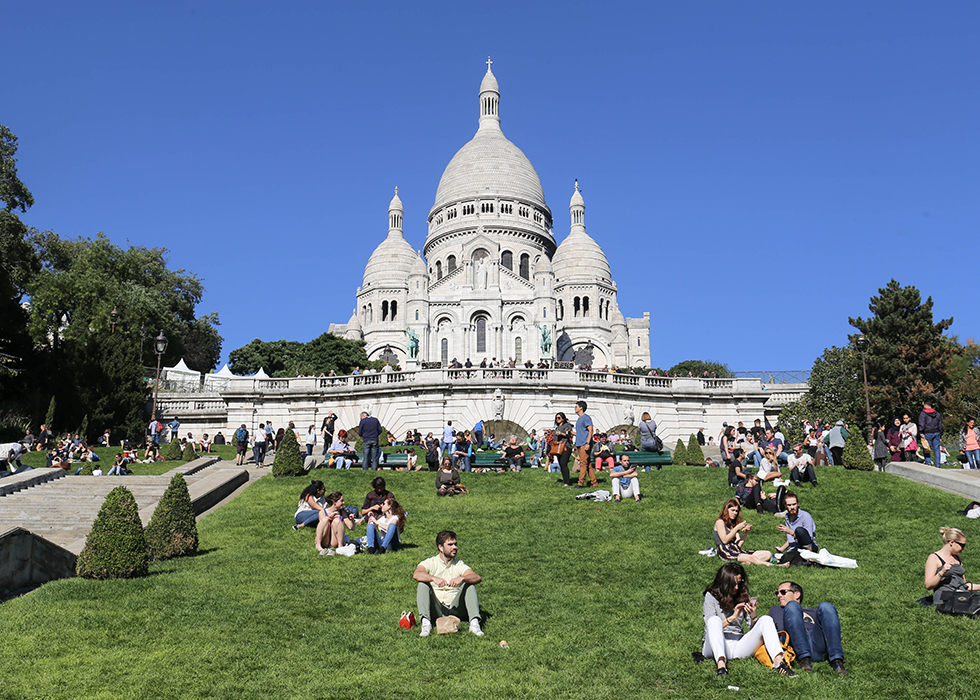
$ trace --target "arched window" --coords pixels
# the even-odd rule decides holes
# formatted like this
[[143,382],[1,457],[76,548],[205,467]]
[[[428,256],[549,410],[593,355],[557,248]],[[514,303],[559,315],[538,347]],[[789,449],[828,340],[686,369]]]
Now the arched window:
[[436,270],[437,280],[441,280],[443,276],[442,264],[441,261],[437,261],[436,264]]
[[373,306],[372,304],[368,304],[367,309],[367,319],[368,323],[373,322]]
[[482,353],[486,352],[486,341],[487,319],[484,317],[479,317],[476,321],[476,353]]
[[390,320],[396,320],[397,314],[397,301],[393,299],[390,303]]
[[448,365],[448,339],[444,338],[441,341],[441,361],[443,365]]
[[388,313],[389,307],[387,301],[383,301],[381,306],[382,312],[382,321],[388,321]]
[[452,273],[456,268],[456,257],[451,255],[447,259],[447,274]]
[[509,270],[513,270],[513,253],[510,251],[503,251],[501,255],[501,262],[502,266]]
[[564,316],[563,300],[559,299],[558,302],[558,310],[557,308],[558,316],[558,321],[562,320]]
[[489,257],[489,253],[486,249],[480,248],[473,252],[472,257],[473,262],[476,263],[484,259],[485,258]]
[[580,298],[576,296],[573,300],[574,317],[577,318],[581,315],[581,302]]
[[415,312],[415,320],[418,321],[419,319],[419,312],[417,309]]
[[589,297],[583,297],[583,316],[588,318],[589,314],[590,306],[589,301]]
[[515,340],[515,360],[517,364],[523,364],[522,349],[522,338],[518,337]]
[[528,254],[522,254],[520,258],[519,274],[523,278],[527,280],[529,279],[529,264],[530,260]]

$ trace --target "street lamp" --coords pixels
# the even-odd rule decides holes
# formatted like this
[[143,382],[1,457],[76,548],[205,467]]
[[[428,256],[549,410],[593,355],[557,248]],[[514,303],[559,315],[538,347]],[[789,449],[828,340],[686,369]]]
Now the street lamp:
[[162,355],[166,352],[168,344],[168,340],[161,329],[159,336],[154,339],[154,349],[157,355],[157,365],[152,414],[152,420],[156,420],[156,414],[158,394],[161,362]]
[[868,432],[868,440],[871,441],[873,437],[873,428],[869,397],[869,391],[865,358],[870,344],[866,337],[862,335],[858,335],[855,339],[854,343],[857,350],[861,354],[863,374],[865,399],[866,399],[866,421]]

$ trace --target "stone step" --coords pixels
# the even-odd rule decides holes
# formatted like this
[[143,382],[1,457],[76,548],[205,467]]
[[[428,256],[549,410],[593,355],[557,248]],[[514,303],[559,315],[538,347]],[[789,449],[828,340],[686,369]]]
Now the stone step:
[[57,479],[67,477],[67,473],[64,469],[56,468],[46,468],[32,469],[28,471],[0,478],[0,497],[5,496]]

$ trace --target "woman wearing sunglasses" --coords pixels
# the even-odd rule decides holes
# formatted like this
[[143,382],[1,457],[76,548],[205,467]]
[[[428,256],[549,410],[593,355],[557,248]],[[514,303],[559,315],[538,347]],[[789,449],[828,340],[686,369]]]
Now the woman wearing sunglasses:
[[965,571],[961,560],[962,553],[966,546],[966,539],[964,533],[957,528],[942,527],[939,531],[944,544],[941,549],[930,554],[925,564],[925,584],[926,588],[933,591],[933,605],[939,605],[943,594],[980,590],[980,584],[969,583],[965,579]]

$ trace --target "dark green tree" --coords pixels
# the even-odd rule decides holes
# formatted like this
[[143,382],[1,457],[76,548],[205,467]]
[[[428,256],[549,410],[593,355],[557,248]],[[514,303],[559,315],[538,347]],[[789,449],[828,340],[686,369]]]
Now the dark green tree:
[[289,341],[283,340],[267,342],[255,339],[248,344],[230,352],[229,357],[229,367],[232,372],[239,375],[250,375],[262,369],[271,376],[286,376],[286,367],[296,367],[300,362],[300,354],[303,344],[295,341]]
[[691,360],[687,360],[677,364],[670,368],[667,372],[670,376],[676,376],[687,377],[689,372],[695,377],[708,377],[729,378],[735,376],[727,364],[714,361]]
[[703,450],[698,442],[695,434],[691,434],[688,444],[686,447],[685,454],[686,464],[694,466],[704,466],[705,463]]
[[287,428],[276,452],[272,468],[272,472],[275,477],[284,477],[299,476],[304,474],[303,461],[295,432]]
[[675,465],[683,465],[687,464],[686,449],[682,440],[678,439],[675,449],[671,457],[671,463]]
[[349,374],[354,367],[365,367],[370,365],[362,341],[352,341],[325,333],[307,343],[283,340],[266,342],[257,339],[229,353],[229,367],[235,374],[250,375],[262,368],[272,377],[328,374],[333,371],[340,375]]
[[183,457],[183,451],[179,439],[171,441],[168,445],[163,455],[166,461],[182,461]]
[[980,421],[980,346],[972,339],[968,339],[965,345],[961,346],[951,365],[950,381],[951,387],[951,399],[944,408],[944,429],[947,435],[955,440],[949,444],[956,444],[955,437],[962,429],[969,417]]
[[164,560],[196,553],[199,543],[195,515],[186,481],[181,474],[175,474],[168,487],[155,509],[145,533],[148,553],[151,561]]
[[[872,413],[876,416],[888,416],[901,407],[916,414],[925,399],[934,400],[939,408],[950,401],[950,374],[958,346],[943,333],[951,327],[953,318],[933,321],[933,302],[930,296],[923,302],[919,290],[913,286],[903,287],[893,279],[870,300],[869,308],[873,315],[868,318],[850,318],[849,323],[868,339],[869,345],[867,352],[867,367]],[[853,343],[858,334],[850,337]]]
[[191,461],[197,458],[196,451],[191,443],[187,443],[184,448],[182,454],[181,459],[186,462]]
[[33,195],[20,180],[17,174],[16,157],[18,139],[6,126],[0,125],[0,202],[3,202],[5,210],[9,212],[18,209],[25,213],[34,203]]
[[870,471],[874,471],[874,462],[868,450],[865,435],[854,429],[851,429],[842,452],[843,466],[847,469]]
[[189,328],[184,339],[184,360],[189,368],[199,372],[208,373],[215,369],[220,358],[223,339],[216,329],[220,324],[217,313],[210,313],[196,318],[189,324]]
[[131,578],[145,576],[148,572],[148,557],[146,541],[135,498],[129,490],[121,486],[114,489],[108,494],[86,539],[86,543],[77,561],[76,572],[80,577],[98,579]]

